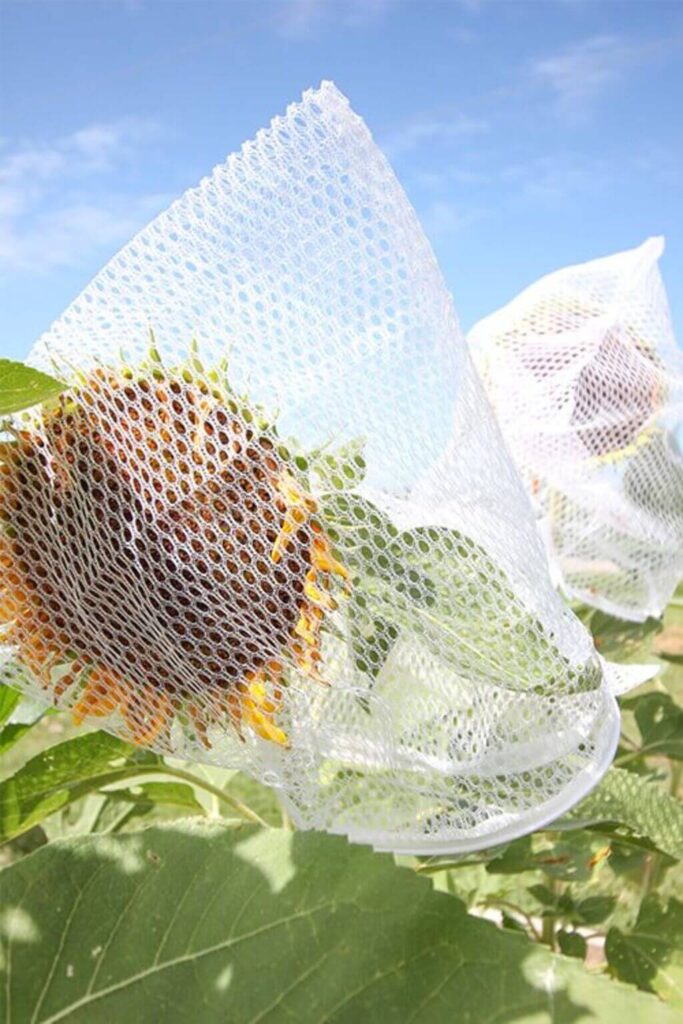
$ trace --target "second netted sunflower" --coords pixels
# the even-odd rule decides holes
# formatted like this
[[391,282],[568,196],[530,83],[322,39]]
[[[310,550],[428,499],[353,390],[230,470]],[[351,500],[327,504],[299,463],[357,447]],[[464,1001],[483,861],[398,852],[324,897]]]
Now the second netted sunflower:
[[289,739],[277,721],[290,664],[305,676],[319,680],[320,634],[325,618],[337,605],[333,589],[347,590],[348,571],[336,558],[318,517],[316,503],[302,486],[292,458],[269,426],[214,373],[207,376],[190,366],[168,372],[153,362],[138,370],[101,368],[81,377],[78,385],[14,430],[14,439],[3,445],[0,484],[0,619],[3,640],[55,701],[68,695],[76,721],[120,714],[128,737],[138,744],[167,746],[175,720],[210,747],[209,727],[227,718],[242,737],[245,729],[285,747]]

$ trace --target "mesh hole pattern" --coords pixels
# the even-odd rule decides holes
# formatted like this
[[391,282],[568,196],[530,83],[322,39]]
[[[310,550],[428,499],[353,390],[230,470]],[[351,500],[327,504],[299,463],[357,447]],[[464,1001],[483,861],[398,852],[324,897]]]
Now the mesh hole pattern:
[[502,309],[477,323],[467,338],[512,453],[525,480],[543,524],[549,554],[567,594],[625,619],[641,620],[660,615],[683,573],[683,457],[680,426],[683,420],[683,362],[674,337],[665,291],[658,267],[664,240],[654,237],[635,249],[560,270],[541,279]]
[[3,678],[87,722],[165,754],[244,769],[275,788],[300,827],[323,828],[396,850],[466,850],[518,834],[566,807],[593,785],[609,761],[615,738],[614,702],[589,636],[553,590],[532,509],[469,357],[451,299],[417,219],[383,155],[346,99],[328,82],[292,107],[131,240],[36,343],[30,361],[68,382],[60,399],[13,418],[4,437],[0,483]]

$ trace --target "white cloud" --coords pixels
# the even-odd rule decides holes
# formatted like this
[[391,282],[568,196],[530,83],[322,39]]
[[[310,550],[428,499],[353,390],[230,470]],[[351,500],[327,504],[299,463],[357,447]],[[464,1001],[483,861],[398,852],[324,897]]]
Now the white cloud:
[[503,167],[498,173],[499,181],[510,188],[514,196],[539,201],[557,202],[575,194],[590,194],[598,192],[609,186],[613,179],[613,171],[609,162],[597,157],[574,154],[564,154],[556,156],[541,157]]
[[512,162],[494,162],[489,158],[485,170],[454,165],[435,172],[420,171],[413,176],[415,183],[434,197],[426,202],[422,211],[425,224],[433,238],[460,229],[511,205],[529,205],[536,209],[544,207],[554,208],[582,196],[595,196],[615,186],[621,174],[637,170],[634,159],[620,161],[618,173],[613,162],[594,155],[567,152]]
[[480,38],[480,33],[469,26],[462,25],[450,28],[447,31],[448,36],[458,43],[464,46],[468,46],[477,42]]
[[347,0],[344,12],[343,22],[350,28],[361,28],[372,25],[382,18],[392,2],[397,0]]
[[461,231],[473,224],[489,216],[491,211],[483,208],[465,207],[446,199],[438,199],[433,201],[419,211],[422,223],[426,233],[434,241]]
[[160,132],[154,122],[131,118],[105,123],[92,124],[70,134],[50,141],[23,140],[12,146],[5,141],[0,147],[0,267],[7,271],[42,272],[56,268],[78,266],[100,250],[111,250],[136,230],[161,206],[161,196],[130,197],[120,188],[119,173],[136,155],[140,147],[155,140]]
[[287,0],[282,4],[277,23],[277,27],[282,34],[293,37],[306,36],[317,26],[324,16],[327,0]]
[[488,132],[488,125],[484,120],[460,114],[449,118],[424,116],[413,119],[380,141],[380,145],[389,158],[405,155],[427,142],[446,141],[465,136],[482,134]]
[[371,25],[381,18],[393,0],[344,0],[340,3],[333,0],[282,0],[275,24],[280,34],[293,38],[306,38],[322,27],[332,22],[350,28],[362,28]]
[[627,68],[638,59],[637,50],[620,36],[611,34],[593,36],[567,48],[560,53],[537,60],[532,67],[532,76],[551,89],[555,96],[558,110],[571,119],[582,120],[589,112],[594,102],[610,87],[621,80]]
[[442,170],[436,170],[418,171],[414,176],[417,183],[424,187],[435,190],[439,190],[453,185],[478,186],[490,184],[494,179],[495,175],[490,169],[485,171],[463,167],[455,165]]
[[7,153],[7,143],[0,148],[0,186],[22,180],[27,174],[44,182],[59,174],[78,176],[95,171],[107,170],[130,154],[135,146],[157,139],[160,129],[155,122],[136,118],[128,118],[106,123],[96,123],[47,143],[37,143],[30,141],[20,141]]
[[42,273],[61,268],[78,266],[102,250],[113,251],[137,231],[168,202],[169,196],[160,194],[131,199],[120,196],[111,196],[96,203],[76,202],[43,212],[31,218],[30,223],[18,225],[9,218],[0,218],[0,266],[11,271]]

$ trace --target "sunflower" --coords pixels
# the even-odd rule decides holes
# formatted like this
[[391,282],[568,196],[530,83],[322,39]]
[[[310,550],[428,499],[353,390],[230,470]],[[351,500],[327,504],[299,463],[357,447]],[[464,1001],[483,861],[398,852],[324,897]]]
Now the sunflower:
[[627,326],[618,331],[608,332],[599,345],[592,359],[583,366],[577,378],[574,405],[571,422],[580,440],[590,456],[601,461],[617,461],[632,454],[650,439],[652,431],[648,428],[654,416],[665,400],[664,388],[661,380],[661,365],[655,351],[632,330]]
[[[547,381],[550,388],[571,385],[571,428],[580,441],[588,458],[600,463],[616,462],[631,455],[650,440],[652,419],[667,399],[662,381],[663,367],[655,348],[633,323],[622,322],[605,331],[601,325],[607,311],[604,305],[589,301],[580,295],[560,294],[550,297],[544,294],[508,327],[493,337],[493,347],[485,347],[480,358],[480,372],[487,388],[506,387],[506,377],[496,376],[493,359],[495,350],[514,353],[525,375],[519,379],[533,380],[535,388]],[[540,492],[542,484],[538,477],[532,475],[531,486],[534,496]],[[556,436],[556,423],[541,424],[541,431],[549,430],[551,439]],[[599,341],[593,349],[595,331],[602,333]]]
[[152,365],[139,371],[100,369],[80,378],[79,384],[13,431],[14,440],[3,445],[0,469],[0,636],[55,701],[69,697],[75,722],[118,714],[128,738],[140,745],[158,744],[170,750],[170,730],[176,719],[208,748],[210,725],[228,719],[242,739],[246,727],[264,739],[287,747],[289,738],[277,722],[289,668],[320,681],[321,629],[326,616],[337,607],[335,578],[348,587],[348,571],[335,557],[312,498],[302,483],[293,458],[270,427],[245,402],[192,368],[169,372]]

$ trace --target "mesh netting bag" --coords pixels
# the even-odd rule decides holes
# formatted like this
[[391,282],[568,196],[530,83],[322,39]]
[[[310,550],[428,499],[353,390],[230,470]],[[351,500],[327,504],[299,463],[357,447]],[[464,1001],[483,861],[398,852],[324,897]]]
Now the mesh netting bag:
[[465,851],[504,841],[557,816],[595,784],[612,757],[619,725],[612,685],[587,633],[554,592],[532,510],[469,357],[447,289],[415,214],[364,124],[330,83],[306,96],[142,231],[109,263],[34,347],[29,361],[68,382],[61,398],[13,418],[1,478],[4,678],[86,722],[168,755],[245,770],[275,788],[294,821],[401,852]]
[[622,618],[638,620],[660,615],[683,573],[683,454],[681,443],[683,419],[683,359],[675,341],[665,292],[658,268],[664,240],[652,237],[638,248],[560,270],[541,279],[500,310],[476,324],[467,339],[498,416],[505,437],[534,500],[557,579],[568,595]]

